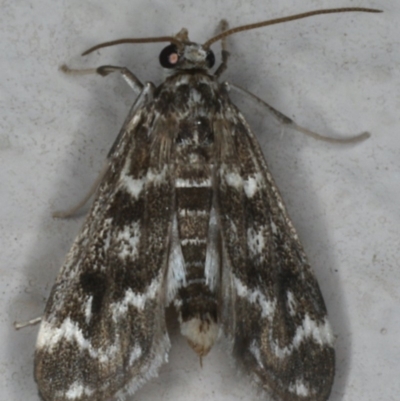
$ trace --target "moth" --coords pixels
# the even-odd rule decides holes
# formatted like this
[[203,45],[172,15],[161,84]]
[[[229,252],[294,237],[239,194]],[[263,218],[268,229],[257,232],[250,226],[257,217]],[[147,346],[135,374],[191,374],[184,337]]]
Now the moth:
[[[120,40],[101,44],[85,52],[120,43],[170,42],[160,55],[160,63],[171,73],[158,88],[151,83],[143,84],[126,68],[103,66],[94,71],[102,75],[118,71],[139,94],[108,157],[92,207],[69,253],[52,289],[42,318],[36,346],[34,374],[42,399],[46,401],[101,401],[124,398],[157,374],[160,366],[167,361],[170,342],[166,327],[165,310],[172,303],[175,307],[179,318],[181,333],[200,357],[206,356],[219,336],[224,336],[236,361],[261,388],[278,400],[291,401],[322,401],[329,397],[334,377],[335,364],[334,341],[320,289],[255,137],[241,113],[229,98],[229,85],[217,80],[227,65],[225,38],[237,32],[318,14],[351,11],[379,12],[373,9],[347,8],[320,10],[231,29],[224,27],[222,32],[201,45],[190,41],[186,29],[171,37]],[[222,41],[222,62],[215,73],[210,73],[216,59],[210,45]]]

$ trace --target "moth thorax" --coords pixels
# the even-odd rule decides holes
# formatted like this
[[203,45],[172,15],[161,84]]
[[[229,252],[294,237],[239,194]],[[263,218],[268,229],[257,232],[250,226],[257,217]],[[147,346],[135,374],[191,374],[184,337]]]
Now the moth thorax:
[[218,332],[218,325],[211,316],[208,314],[202,318],[194,317],[187,321],[181,323],[181,332],[183,336],[185,336],[189,344],[196,353],[201,357],[206,356],[214,344],[217,338]]

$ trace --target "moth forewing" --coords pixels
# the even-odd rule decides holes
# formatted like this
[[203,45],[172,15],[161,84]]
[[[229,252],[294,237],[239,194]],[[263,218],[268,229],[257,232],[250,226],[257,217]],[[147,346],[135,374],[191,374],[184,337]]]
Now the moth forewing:
[[[263,389],[281,401],[324,401],[329,397],[334,375],[333,337],[327,319],[326,308],[317,283],[258,144],[243,116],[229,98],[228,85],[218,83],[218,76],[226,67],[228,56],[225,47],[225,37],[239,31],[323,13],[376,10],[348,8],[318,11],[227,30],[201,45],[191,42],[184,28],[174,37],[126,39],[101,44],[84,53],[119,43],[170,42],[160,55],[161,65],[172,73],[159,87],[145,86],[126,68],[107,66],[95,70],[102,76],[119,71],[133,88],[142,90],[110,152],[105,172],[89,214],[67,257],[50,294],[41,323],[35,352],[35,376],[41,397],[46,401],[104,401],[133,392],[158,372],[160,366],[166,361],[170,345],[165,319],[165,308],[172,302],[178,313],[182,333],[199,357],[205,356],[214,344],[221,329],[238,361]],[[216,60],[209,46],[219,39],[223,45],[222,62],[214,75],[208,72]]]

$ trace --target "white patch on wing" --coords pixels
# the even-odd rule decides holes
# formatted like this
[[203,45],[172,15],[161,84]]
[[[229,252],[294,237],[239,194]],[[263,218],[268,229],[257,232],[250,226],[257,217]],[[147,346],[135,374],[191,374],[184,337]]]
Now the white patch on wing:
[[[310,395],[310,391],[309,389],[303,381],[299,379],[298,379],[293,383],[292,383],[288,386],[288,390],[292,393],[293,393],[299,396],[306,397]],[[259,367],[264,371],[265,367],[261,356],[261,352],[259,347],[254,340],[250,345],[249,348],[250,353],[254,356]]]
[[327,318],[324,319],[323,323],[318,323],[311,319],[307,313],[303,320],[302,325],[297,328],[293,343],[296,346],[298,346],[306,339],[312,338],[315,343],[322,345],[333,345],[334,340],[331,328]]
[[310,392],[309,388],[304,384],[304,382],[298,379],[298,380],[295,381],[295,383],[290,383],[288,387],[288,389],[290,392],[300,396],[305,397],[309,396]]
[[271,225],[270,223],[271,229],[273,234],[276,235],[278,231],[277,228],[276,224],[271,220]]
[[251,255],[252,256],[256,256],[261,258],[264,259],[265,243],[265,236],[264,231],[262,228],[258,231],[256,232],[253,228],[249,228],[247,231],[247,237],[248,249]]
[[213,292],[220,280],[220,269],[219,230],[216,212],[214,206],[211,210],[209,224],[207,240],[208,241],[206,253],[205,268],[205,273],[206,284]]
[[[290,392],[302,397],[306,397],[310,395],[310,389],[302,380],[298,379],[293,383],[289,383],[288,389]],[[249,348],[250,353],[254,356],[259,367],[263,370],[265,369],[265,366],[261,356],[261,351],[259,347],[254,340],[250,345]]]
[[170,342],[169,338],[166,333],[162,338],[153,345],[152,350],[148,353],[153,357],[145,359],[140,366],[139,373],[135,376],[132,379],[127,386],[116,393],[115,398],[117,400],[121,400],[125,399],[127,394],[132,394],[148,380],[157,376],[159,368],[163,363],[168,362],[168,354],[170,347]]
[[180,216],[185,217],[190,217],[203,216],[209,213],[208,212],[207,210],[201,210],[183,209],[179,209],[178,213],[179,213]]
[[[94,393],[93,389],[87,386],[84,386],[81,381],[76,381],[71,384],[65,394],[66,398],[73,400],[85,396],[89,397],[90,396]],[[62,396],[62,394],[59,395]]]
[[[297,328],[291,345],[284,347],[280,347],[272,338],[270,345],[271,349],[278,358],[283,358],[292,354],[293,350],[298,348],[304,341],[312,341],[322,346],[333,346],[333,335],[327,318],[325,318],[321,324],[313,320],[307,313],[302,322]],[[233,283],[239,297],[246,299],[249,303],[259,305],[261,309],[261,318],[266,318],[272,323],[276,307],[276,300],[270,300],[258,290],[251,290],[244,285],[240,280],[233,275]],[[289,313],[291,313],[291,308],[295,309],[296,302],[292,293],[288,292],[287,294]],[[250,350],[261,365],[260,355],[260,351],[254,342]]]
[[141,293],[135,293],[130,287],[127,291],[126,289],[124,297],[121,302],[115,302],[110,304],[109,308],[112,314],[112,317],[115,323],[122,316],[126,315],[128,311],[129,306],[133,306],[140,311],[144,309],[147,301],[153,299],[158,295],[161,284],[161,277],[156,277],[147,288],[145,292]]
[[238,297],[244,298],[250,303],[254,304],[255,303],[260,306],[261,310],[261,318],[267,318],[270,322],[274,315],[276,307],[276,300],[270,300],[263,294],[258,290],[251,290],[244,285],[242,283],[239,279],[233,276],[234,283],[237,293]]
[[45,320],[42,321],[39,332],[36,345],[37,349],[46,349],[47,352],[51,353],[54,346],[62,341],[72,342],[76,342],[78,347],[83,351],[87,350],[89,354],[93,359],[97,359],[101,363],[109,363],[109,361],[115,359],[119,348],[118,344],[113,344],[97,349],[92,346],[89,339],[85,338],[81,329],[78,324],[74,322],[68,317],[63,322],[60,327],[55,327]]
[[138,250],[139,243],[141,232],[141,227],[139,222],[134,222],[129,225],[125,225],[117,234],[115,243],[119,244],[118,245],[118,256],[121,260],[125,260],[128,258],[132,261],[136,259],[139,253]]
[[[120,184],[134,199],[138,199],[143,189],[146,182],[146,177],[138,178],[132,178],[130,174],[131,168],[131,163],[136,161],[133,161],[128,157],[125,163],[120,176]],[[135,118],[139,118],[138,114]]]
[[203,238],[187,238],[189,239],[185,239],[181,240],[181,244],[182,246],[191,245],[196,245],[205,244],[207,241],[207,239]]
[[181,247],[178,230],[177,216],[175,215],[173,219],[171,234],[171,241],[170,248],[168,265],[167,286],[167,305],[174,299],[178,289],[186,285],[186,269]]
[[86,301],[84,305],[84,309],[85,321],[88,325],[90,321],[92,314],[92,306],[93,296],[89,296]]
[[261,353],[259,348],[256,344],[254,340],[250,345],[249,348],[250,353],[254,356],[259,366],[264,370],[264,368],[265,368],[261,359]]
[[277,357],[282,358],[286,357],[292,354],[293,350],[298,348],[305,340],[311,340],[316,343],[322,346],[326,345],[331,347],[333,344],[333,335],[327,318],[324,319],[323,323],[319,323],[312,320],[308,314],[306,314],[301,324],[297,328],[291,345],[284,347],[280,347],[274,340],[271,347],[273,351]]
[[63,339],[65,339],[68,341],[76,340],[79,346],[85,349],[89,349],[90,345],[89,341],[83,337],[82,331],[76,323],[74,323],[69,317],[65,319],[60,327],[54,327],[48,322],[44,320],[42,322],[39,330],[36,347],[40,349],[45,348],[51,349],[55,345]]
[[211,179],[209,178],[201,180],[195,179],[189,179],[177,178],[175,181],[175,187],[178,188],[182,188],[203,187],[211,187]]
[[134,179],[129,176],[125,174],[121,174],[121,183],[127,191],[134,199],[138,199],[143,189],[146,182],[145,178],[138,179]]
[[287,306],[289,310],[289,314],[292,316],[295,316],[296,314],[297,301],[296,301],[292,292],[288,290],[286,294],[287,298]]
[[263,181],[263,177],[261,173],[256,173],[252,176],[249,176],[248,178],[244,180],[243,184],[245,193],[248,198],[252,198],[257,191],[259,190],[262,185]]
[[238,173],[234,172],[226,172],[224,175],[225,180],[228,185],[237,189],[241,189],[243,186],[243,180],[241,176]]
[[158,169],[153,168],[149,168],[146,178],[147,182],[152,184],[155,185],[166,184],[167,174],[169,168],[168,164],[165,164],[160,172]]
[[129,359],[129,366],[132,366],[142,355],[142,350],[140,346],[136,345],[135,345],[134,349],[131,351]]

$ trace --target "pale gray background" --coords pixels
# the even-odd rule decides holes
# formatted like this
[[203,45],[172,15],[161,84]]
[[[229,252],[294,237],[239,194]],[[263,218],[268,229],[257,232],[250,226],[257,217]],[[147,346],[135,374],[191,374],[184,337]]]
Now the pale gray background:
[[[189,28],[192,39],[202,42],[212,36],[220,18],[227,18],[232,26],[324,7],[353,6],[372,6],[384,8],[385,14],[349,14],[322,16],[232,36],[229,41],[232,58],[224,79],[241,84],[302,124],[322,134],[343,136],[369,130],[373,135],[366,143],[348,146],[332,145],[316,141],[290,130],[282,130],[260,106],[236,98],[264,147],[266,156],[315,271],[325,298],[336,338],[337,356],[337,374],[331,400],[396,400],[400,393],[400,315],[399,311],[400,169],[400,50],[400,4],[398,0],[328,1],[259,0],[247,1],[117,1],[47,0],[25,1],[1,1],[0,22],[0,175],[1,282],[0,301],[0,400],[38,400],[32,376],[33,356],[37,325],[15,333],[11,323],[40,315],[58,270],[83,219],[57,220],[51,218],[52,211],[73,205],[93,182],[134,98],[133,94],[120,77],[68,77],[58,71],[58,66],[65,62],[74,67],[87,67],[109,64],[129,66],[143,81],[161,82],[158,55],[164,44],[129,45],[106,49],[84,58],[78,56],[82,51],[97,43],[123,37],[168,35],[176,33],[182,26]],[[133,398],[137,400],[250,400],[259,397],[245,377],[239,376],[222,349],[215,347],[200,368],[198,358],[176,334],[169,364],[162,368],[159,378],[149,383]]]

